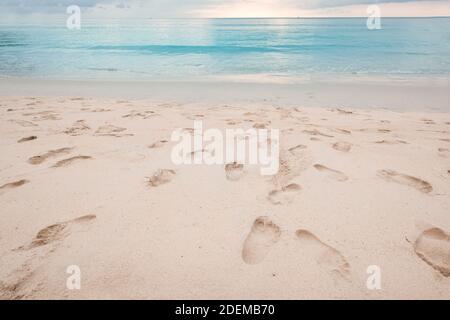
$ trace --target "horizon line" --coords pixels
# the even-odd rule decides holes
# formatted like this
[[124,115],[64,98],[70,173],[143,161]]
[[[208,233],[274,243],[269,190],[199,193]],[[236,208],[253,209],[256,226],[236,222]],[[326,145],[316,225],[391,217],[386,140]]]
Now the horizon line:
[[[301,18],[367,18],[367,16],[268,16],[254,17],[250,16],[248,17],[159,17],[161,18],[156,17],[153,19],[239,19],[243,18],[248,19],[255,19],[262,18],[266,19],[275,18],[273,19],[282,18],[288,18],[292,19]],[[383,18],[415,18],[442,17],[450,17],[450,15],[446,16],[445,15],[441,16],[437,16],[433,15],[434,16],[387,16]],[[148,17],[151,19],[154,17]]]
[[[181,19],[179,20],[186,19],[223,19],[349,19],[356,18],[354,19],[363,18],[367,20],[368,16],[262,16],[260,17],[89,17],[86,19],[135,19],[139,20],[146,19],[152,19],[156,20],[161,19]],[[381,17],[381,19],[398,19],[403,18],[407,19],[422,18],[450,18],[450,14],[449,16],[444,15],[440,16],[389,16]]]

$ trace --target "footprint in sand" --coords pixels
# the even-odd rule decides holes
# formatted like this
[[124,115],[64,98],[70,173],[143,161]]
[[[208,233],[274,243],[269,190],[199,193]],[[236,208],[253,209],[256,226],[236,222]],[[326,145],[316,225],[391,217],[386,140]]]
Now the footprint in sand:
[[278,109],[279,113],[280,119],[291,119],[293,117],[292,114],[291,110],[284,108],[280,108],[282,109]]
[[288,149],[289,152],[293,155],[302,155],[302,151],[300,150],[304,150],[308,147],[304,145],[299,144],[301,145],[299,145],[295,146]]
[[[94,113],[98,113],[109,112],[113,110],[111,109],[101,108],[98,108],[90,110],[90,112]],[[88,108],[87,108],[88,110],[90,109]]]
[[[12,250],[12,254],[16,255],[20,259],[24,258],[20,264],[10,272],[4,275],[0,281],[0,300],[8,300],[31,299],[38,290],[41,290],[44,285],[45,280],[40,280],[36,281],[36,275],[39,268],[41,268],[43,260],[49,258],[63,242],[65,238],[75,233],[85,231],[88,226],[96,217],[95,215],[87,215],[71,220],[54,224],[40,230],[32,240],[27,244]],[[31,252],[27,252],[36,249],[40,250],[38,254]]]
[[30,182],[29,180],[23,179],[18,181],[17,181],[4,184],[5,185],[0,186],[0,190],[8,190],[16,188],[26,184]]
[[65,147],[67,148],[62,148],[54,150],[51,150],[42,155],[34,156],[28,159],[28,163],[32,164],[33,165],[37,165],[42,163],[48,159],[51,158],[66,154],[69,154],[73,149],[74,148],[69,148]]
[[184,114],[184,116],[186,119],[195,121],[196,120],[202,120],[205,116],[202,114]]
[[287,129],[283,129],[280,131],[284,134],[289,134],[295,131],[295,129],[293,128],[285,128]]
[[62,119],[59,114],[53,111],[40,111],[42,112],[26,113],[22,115],[25,116],[33,116],[32,120],[35,121],[57,120],[61,120]]
[[58,161],[55,165],[52,166],[53,168],[66,167],[77,161],[81,160],[85,160],[92,159],[92,157],[88,156],[75,156],[70,158]]
[[305,252],[310,253],[315,256],[316,262],[321,266],[327,269],[331,272],[347,279],[350,275],[350,266],[346,259],[339,251],[323,242],[321,240],[308,230],[301,229],[296,231],[295,235],[300,242],[302,246],[302,250]]
[[32,122],[24,120],[16,119],[12,120],[10,120],[10,121],[15,123],[23,127],[37,127],[38,125]]
[[121,117],[124,118],[138,118],[147,119],[151,117],[157,116],[159,114],[157,114],[153,111],[149,110],[143,111],[138,111],[134,110],[129,113]]
[[199,150],[194,150],[191,152],[190,153],[191,160],[194,164],[195,162],[196,157],[198,157],[204,154],[205,153],[209,152],[208,150],[204,149],[197,149]]
[[112,136],[117,137],[132,136],[132,134],[128,134],[124,133],[123,132],[127,130],[126,128],[114,126],[115,125],[105,125],[100,127],[99,127],[95,133],[96,136]]
[[173,177],[176,173],[176,171],[175,170],[167,169],[159,169],[154,173],[152,177],[148,178],[148,184],[153,187],[157,187],[161,185],[169,183],[173,178]]
[[226,123],[231,126],[232,125],[236,125],[241,123],[241,121],[233,119],[225,119]]
[[236,181],[242,178],[245,174],[244,165],[236,162],[232,163],[230,163],[225,165],[226,178],[231,181]]
[[264,123],[255,123],[253,126],[253,128],[258,129],[266,129],[267,127],[268,126]]
[[91,129],[86,123],[85,120],[78,120],[70,127],[64,130],[63,133],[67,134],[71,136],[76,136],[81,135],[87,131]]
[[328,137],[332,138],[333,136],[325,134],[321,132],[316,129],[312,130],[304,130],[302,131],[303,133],[315,136],[319,136]]
[[275,185],[277,190],[281,187],[286,186],[290,184],[292,180],[298,176],[311,165],[312,159],[306,150],[301,146],[297,146],[289,151],[281,150],[279,158],[279,169],[277,173],[271,178],[272,183]]
[[404,144],[409,144],[405,141],[401,140],[378,140],[380,141],[375,141],[376,144],[385,144],[389,145]]
[[340,114],[344,114],[348,115],[353,114],[355,113],[352,111],[348,111],[343,109],[337,108],[336,111]]
[[393,170],[381,170],[378,172],[378,176],[389,182],[395,182],[400,184],[409,186],[421,192],[426,193],[430,193],[433,189],[430,183],[418,178],[404,174],[399,173]]
[[38,139],[37,138],[37,136],[28,136],[30,137],[25,137],[20,139],[20,140],[17,141],[17,143],[22,143],[34,140]]
[[259,217],[254,222],[251,230],[244,243],[242,253],[242,257],[245,263],[252,265],[262,262],[269,252],[272,246],[278,242],[280,238],[281,232],[280,228],[275,224],[267,217]]
[[339,171],[332,169],[320,164],[316,164],[315,163],[314,168],[320,172],[326,173],[329,178],[336,181],[343,182],[348,180],[348,177],[343,173]]
[[169,141],[167,140],[160,140],[150,145],[149,148],[153,149],[157,148],[161,148]]
[[445,277],[450,277],[450,235],[439,228],[431,228],[422,232],[414,244],[415,253],[425,262]]
[[42,229],[38,232],[33,240],[27,245],[14,249],[17,251],[29,250],[59,241],[60,241],[67,237],[70,233],[70,228],[74,226],[88,223],[97,218],[95,215],[87,215],[75,219],[51,225]]
[[343,152],[349,152],[351,149],[352,148],[352,144],[347,142],[337,142],[332,145],[333,149]]
[[331,129],[334,131],[338,133],[350,135],[348,134],[351,134],[351,131],[349,130],[338,128],[334,128],[336,129]]
[[278,205],[282,204],[291,203],[294,199],[295,197],[302,189],[300,185],[293,183],[281,188],[281,190],[273,190],[269,192],[268,196],[268,200],[273,204]]
[[183,128],[181,131],[181,132],[186,133],[193,135],[194,135],[195,131],[194,128]]
[[435,120],[429,119],[421,119],[422,122],[428,125],[432,125],[437,124],[433,121]]

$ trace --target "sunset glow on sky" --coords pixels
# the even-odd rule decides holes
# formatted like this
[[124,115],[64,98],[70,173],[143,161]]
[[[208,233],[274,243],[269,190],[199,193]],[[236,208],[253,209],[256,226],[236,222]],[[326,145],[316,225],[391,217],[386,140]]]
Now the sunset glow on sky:
[[400,16],[404,17],[427,16],[450,16],[450,0],[414,0],[410,1],[400,0],[393,1],[387,0],[147,0],[35,0],[0,0],[0,16],[4,19],[11,17],[35,17],[52,15],[64,13],[66,7],[75,4],[80,6],[85,14],[90,17],[135,18],[210,18],[255,17],[328,17],[367,16],[367,7],[372,4],[376,4],[380,6],[383,16]]

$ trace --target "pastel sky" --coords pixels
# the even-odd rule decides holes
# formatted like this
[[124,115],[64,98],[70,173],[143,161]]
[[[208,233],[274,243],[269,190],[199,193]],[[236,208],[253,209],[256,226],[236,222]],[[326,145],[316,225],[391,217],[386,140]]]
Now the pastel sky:
[[341,16],[367,16],[366,10],[369,4],[379,4],[383,16],[450,16],[450,0],[0,0],[0,18],[5,20],[23,17],[45,17],[65,14],[65,9],[70,5],[77,5],[81,7],[83,14],[93,18],[101,17],[106,18],[112,17],[123,18],[129,17],[136,18],[158,18],[181,17],[185,18],[202,17],[314,17]]

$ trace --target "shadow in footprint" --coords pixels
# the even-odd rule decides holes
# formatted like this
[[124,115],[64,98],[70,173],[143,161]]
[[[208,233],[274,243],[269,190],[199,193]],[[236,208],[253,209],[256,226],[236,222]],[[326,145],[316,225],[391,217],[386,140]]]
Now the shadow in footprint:
[[226,178],[231,181],[236,181],[242,178],[245,174],[244,165],[236,162],[232,163],[230,163],[225,165]]
[[167,142],[168,144],[168,140],[160,140],[156,142],[155,142],[148,147],[151,149],[162,148]]
[[338,151],[345,152],[349,152],[351,150],[352,146],[352,144],[347,142],[337,142],[332,145],[333,149],[337,150]]
[[0,186],[0,190],[8,190],[16,188],[21,186],[27,183],[29,183],[29,180],[23,179],[18,181],[17,181],[4,184],[5,185]]
[[56,157],[62,155],[69,154],[73,149],[74,148],[69,148],[65,147],[67,148],[62,148],[54,150],[51,150],[41,155],[30,157],[27,162],[33,165],[37,165],[42,163],[47,160],[47,159]]
[[80,160],[88,160],[93,158],[89,156],[75,156],[73,157],[59,161],[54,165],[51,167],[55,168],[66,167]]
[[339,171],[332,169],[320,164],[316,164],[315,163],[314,168],[320,172],[325,173],[326,173],[328,178],[341,182],[347,181],[348,179],[348,177],[343,173]]
[[445,277],[450,277],[450,235],[439,228],[431,228],[422,232],[415,242],[414,247],[415,253],[425,262]]
[[28,136],[30,137],[25,137],[20,139],[20,140],[17,141],[17,143],[22,143],[30,141],[35,140],[39,137],[35,136]]
[[335,131],[335,132],[348,135],[351,134],[351,131],[349,130],[339,128],[336,128],[332,130]]
[[405,141],[401,140],[396,139],[398,140],[383,140],[375,141],[376,144],[395,145],[398,144],[409,144]]
[[244,243],[242,253],[242,257],[244,262],[251,265],[254,265],[262,262],[269,252],[272,246],[278,242],[281,236],[281,231],[279,227],[275,224],[267,217],[259,217],[254,222],[251,230]]
[[151,187],[157,187],[161,185],[169,183],[173,178],[173,176],[177,173],[173,170],[169,169],[159,169],[149,178],[148,183]]
[[393,182],[411,187],[423,193],[430,193],[433,189],[430,183],[418,178],[404,174],[399,173],[393,170],[381,170],[378,172],[378,176],[385,180],[389,182]]
[[272,204],[279,205],[283,204],[290,203],[294,200],[295,197],[302,189],[300,185],[293,183],[281,188],[281,190],[274,190],[270,191],[268,195],[268,199]]
[[338,108],[336,108],[336,111],[340,114],[348,115],[353,114],[355,113],[353,111],[349,111],[344,109]]
[[100,127],[99,127],[95,133],[96,136],[107,136],[120,137],[131,136],[134,134],[128,134],[123,132],[127,130],[127,128],[120,127],[112,125],[104,125]]
[[332,138],[333,136],[323,133],[316,129],[312,130],[303,130],[302,132],[306,134],[312,135],[313,136],[317,136],[328,137]]
[[307,148],[307,146],[303,145],[300,144],[300,145],[295,146],[288,149],[288,150],[291,154],[296,156],[298,155],[302,155],[302,150],[308,149]]
[[321,240],[308,230],[301,229],[296,231],[295,235],[300,242],[303,250],[309,251],[314,256],[317,263],[321,266],[327,269],[334,274],[344,278],[349,278],[350,274],[350,266],[346,259],[339,251],[323,242]]

